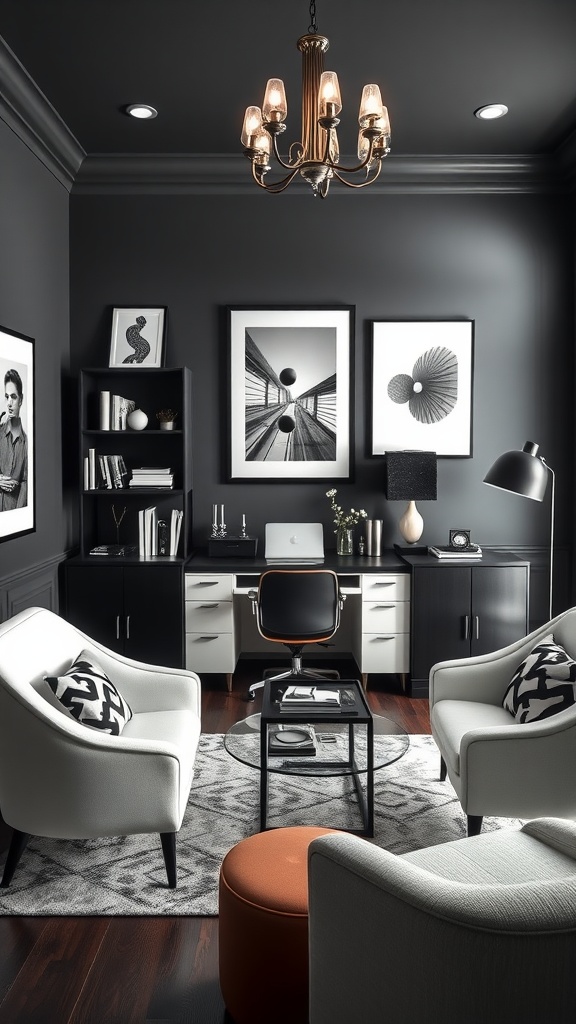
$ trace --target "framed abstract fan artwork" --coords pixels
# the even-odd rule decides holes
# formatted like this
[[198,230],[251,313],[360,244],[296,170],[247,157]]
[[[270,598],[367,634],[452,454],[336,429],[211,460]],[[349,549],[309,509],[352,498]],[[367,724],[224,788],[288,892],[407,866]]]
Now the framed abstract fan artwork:
[[405,450],[435,451],[439,457],[472,457],[472,417],[474,320],[407,321],[372,321],[372,455],[380,455],[390,451]]
[[2,390],[0,405],[0,542],[35,531],[35,460],[34,403],[35,387],[34,364],[34,339],[0,327],[0,374]]
[[352,469],[352,372],[354,307],[253,307],[228,307],[228,480],[290,482],[350,480]]

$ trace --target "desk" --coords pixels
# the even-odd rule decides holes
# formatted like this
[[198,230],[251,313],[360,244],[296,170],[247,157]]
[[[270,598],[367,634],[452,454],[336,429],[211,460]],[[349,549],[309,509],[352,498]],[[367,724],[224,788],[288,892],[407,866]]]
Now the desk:
[[[264,559],[220,559],[198,554],[186,563],[185,580],[185,651],[186,667],[198,672],[225,674],[229,691],[240,654],[278,658],[278,645],[265,640],[259,635],[247,593],[257,587],[260,575],[270,567]],[[329,552],[321,566],[337,573],[342,593],[346,596],[339,630],[335,636],[331,653],[353,655],[366,688],[369,673],[398,673],[406,676],[409,670],[410,622],[410,568],[391,551],[378,557],[358,556],[343,557]]]

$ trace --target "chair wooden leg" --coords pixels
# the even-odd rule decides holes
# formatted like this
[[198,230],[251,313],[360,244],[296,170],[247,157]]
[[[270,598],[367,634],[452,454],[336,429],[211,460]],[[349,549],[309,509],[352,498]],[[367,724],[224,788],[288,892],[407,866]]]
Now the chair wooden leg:
[[168,881],[169,888],[176,888],[177,883],[176,864],[176,833],[170,832],[168,833],[161,833],[161,840],[164,859]]
[[482,828],[483,816],[479,816],[467,815],[467,834],[469,837],[476,836],[480,834]]
[[441,756],[440,763],[440,781],[445,781],[447,774],[447,766],[445,760]]
[[4,869],[2,880],[0,883],[0,887],[5,888],[9,886],[20,858],[29,840],[29,835],[14,828]]

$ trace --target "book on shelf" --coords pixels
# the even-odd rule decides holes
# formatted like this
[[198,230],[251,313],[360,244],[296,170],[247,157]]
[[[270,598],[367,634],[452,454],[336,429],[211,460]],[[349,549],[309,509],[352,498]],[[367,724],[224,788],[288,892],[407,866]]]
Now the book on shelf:
[[482,558],[482,548],[475,544],[464,550],[460,550],[447,546],[428,546],[428,553],[439,559],[456,560],[477,560]]
[[171,557],[177,555],[183,517],[183,510],[173,509],[171,513],[170,528],[169,553]]
[[99,394],[99,426],[100,430],[110,430],[110,403],[111,395],[109,391],[101,391]]
[[133,469],[131,479],[129,485],[130,488],[144,487],[164,487],[168,489],[173,488],[174,480],[174,475],[172,471],[169,467],[139,467]]
[[284,710],[290,709],[297,710],[308,708],[316,709],[321,708],[340,709],[340,691],[320,688],[313,686],[300,686],[294,685],[288,687],[280,699],[280,707]]
[[92,548],[89,553],[91,555],[109,557],[125,557],[134,554],[136,551],[136,545],[107,544],[105,545],[98,545]]

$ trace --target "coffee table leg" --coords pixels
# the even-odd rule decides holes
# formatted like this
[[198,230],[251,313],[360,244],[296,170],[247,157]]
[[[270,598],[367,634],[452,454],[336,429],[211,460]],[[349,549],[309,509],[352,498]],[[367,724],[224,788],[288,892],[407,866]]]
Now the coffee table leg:
[[268,795],[268,771],[267,767],[268,755],[268,725],[265,723],[261,723],[260,732],[261,747],[260,768],[260,832],[266,831],[267,825]]

